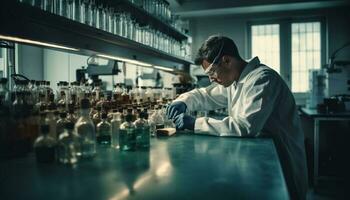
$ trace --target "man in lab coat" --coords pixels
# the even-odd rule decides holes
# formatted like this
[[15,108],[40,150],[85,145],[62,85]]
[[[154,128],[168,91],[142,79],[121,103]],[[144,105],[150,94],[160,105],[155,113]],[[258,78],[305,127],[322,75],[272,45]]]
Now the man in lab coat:
[[[179,96],[167,109],[167,117],[173,119],[178,129],[186,129],[193,130],[199,134],[207,134],[219,136],[264,137],[269,137],[273,138],[279,155],[287,185],[290,193],[291,199],[305,199],[308,185],[306,159],[304,145],[304,137],[299,118],[294,98],[290,90],[278,73],[265,65],[261,64],[257,56],[247,62],[240,57],[238,50],[234,42],[229,38],[221,36],[211,36],[203,43],[198,52],[195,62],[196,65],[201,65],[213,84],[205,88],[195,89]],[[228,108],[228,116],[221,120],[205,117],[195,118],[186,114],[186,111],[207,110],[215,110],[221,108]]]

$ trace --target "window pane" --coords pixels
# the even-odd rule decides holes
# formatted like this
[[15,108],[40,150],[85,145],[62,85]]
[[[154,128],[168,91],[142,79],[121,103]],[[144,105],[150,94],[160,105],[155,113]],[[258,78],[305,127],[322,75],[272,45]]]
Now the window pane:
[[309,89],[309,76],[308,74],[310,69],[320,69],[321,58],[320,35],[320,22],[310,22],[306,23],[292,23],[292,85],[292,92],[307,92]]
[[251,37],[252,44],[251,45],[252,52],[252,56],[258,56],[261,62],[261,63],[265,64],[273,69],[279,73],[280,63],[280,50],[279,46],[280,44],[279,29],[279,25],[277,24],[270,24],[266,25],[255,25],[251,26],[252,38]]

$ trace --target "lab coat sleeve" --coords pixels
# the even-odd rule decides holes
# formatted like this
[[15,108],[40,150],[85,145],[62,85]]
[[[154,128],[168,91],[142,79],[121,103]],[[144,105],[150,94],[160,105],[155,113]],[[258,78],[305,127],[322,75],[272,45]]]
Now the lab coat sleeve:
[[220,136],[242,136],[253,137],[258,135],[262,129],[265,123],[273,111],[275,103],[281,88],[281,84],[275,74],[271,73],[266,73],[255,76],[259,78],[252,78],[244,83],[241,94],[238,100],[240,104],[235,106],[240,106],[237,112],[232,112],[231,115],[221,120],[204,117],[196,119],[195,126],[195,132]]
[[185,103],[190,111],[199,110],[204,110],[208,111],[222,108],[227,107],[227,90],[223,86],[214,83],[205,88],[197,88],[185,93],[181,95],[176,99],[173,101],[181,101]]

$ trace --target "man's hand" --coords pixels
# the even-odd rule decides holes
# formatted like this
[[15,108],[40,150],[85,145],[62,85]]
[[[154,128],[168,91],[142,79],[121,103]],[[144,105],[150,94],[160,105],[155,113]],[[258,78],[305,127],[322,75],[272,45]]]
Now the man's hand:
[[177,129],[182,130],[186,129],[190,130],[194,130],[195,122],[196,119],[194,117],[187,115],[186,116],[183,112],[182,114],[176,116],[174,122],[176,126]]
[[174,120],[177,115],[181,114],[186,112],[187,107],[185,103],[180,101],[176,101],[172,103],[168,106],[167,106],[166,110],[166,114],[168,118]]

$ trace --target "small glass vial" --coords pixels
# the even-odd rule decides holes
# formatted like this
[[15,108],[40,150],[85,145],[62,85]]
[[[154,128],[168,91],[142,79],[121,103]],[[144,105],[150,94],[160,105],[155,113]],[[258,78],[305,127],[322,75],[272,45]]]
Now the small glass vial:
[[60,163],[67,164],[74,164],[78,161],[77,156],[79,149],[79,141],[78,137],[74,132],[74,123],[70,122],[65,123],[65,128],[64,132],[59,135],[58,146],[57,151],[58,149],[58,160]]
[[55,161],[56,141],[51,137],[49,135],[50,128],[48,124],[42,124],[41,127],[41,134],[36,140],[34,143],[34,149],[36,157],[37,162],[40,163],[52,163]]
[[122,123],[122,114],[119,109],[117,112],[113,113],[113,119],[111,120],[112,132],[112,147],[119,149],[119,143],[120,127]]
[[84,158],[93,157],[96,153],[96,143],[95,128],[93,123],[89,116],[90,104],[89,100],[87,99],[82,99],[81,102],[81,115],[76,124],[75,123],[75,128],[76,132],[80,138],[80,148],[81,152],[78,153],[78,156],[80,156]]
[[133,117],[131,113],[130,112],[126,115],[125,120],[125,122],[121,124],[120,128],[120,132],[119,139],[120,150],[124,151],[128,151],[135,150],[136,146],[136,141],[135,126],[132,122]]
[[100,145],[107,146],[111,146],[111,125],[107,120],[107,115],[106,113],[102,113],[101,118],[101,122],[97,124],[97,143]]
[[136,137],[136,147],[139,148],[149,148],[150,144],[150,127],[147,121],[148,116],[147,111],[142,111],[144,112],[140,112],[139,117],[134,123],[135,127]]

